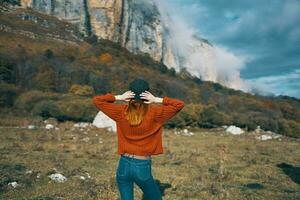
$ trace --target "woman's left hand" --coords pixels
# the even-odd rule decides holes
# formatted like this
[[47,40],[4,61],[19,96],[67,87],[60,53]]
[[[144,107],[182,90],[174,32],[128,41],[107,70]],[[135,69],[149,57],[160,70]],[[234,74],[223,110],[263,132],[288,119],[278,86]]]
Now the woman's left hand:
[[126,101],[130,101],[130,99],[134,98],[135,94],[135,93],[129,90],[130,91],[127,91],[121,95],[117,95],[115,96],[116,100]]

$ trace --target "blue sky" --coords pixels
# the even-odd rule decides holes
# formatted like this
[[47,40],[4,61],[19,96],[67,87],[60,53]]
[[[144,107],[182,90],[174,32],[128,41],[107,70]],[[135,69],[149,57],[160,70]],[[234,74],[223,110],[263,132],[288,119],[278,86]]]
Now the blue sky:
[[221,45],[236,55],[244,55],[250,58],[245,64],[245,66],[241,71],[241,78],[254,83],[278,95],[280,94],[294,96],[300,98],[300,0],[167,0],[169,5],[172,5],[170,12],[179,16],[202,37],[209,40],[213,44]]

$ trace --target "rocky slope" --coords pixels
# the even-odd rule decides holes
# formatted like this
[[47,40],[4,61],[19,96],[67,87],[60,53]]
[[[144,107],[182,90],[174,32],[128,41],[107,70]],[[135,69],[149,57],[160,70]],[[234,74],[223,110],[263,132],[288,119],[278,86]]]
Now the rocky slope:
[[230,71],[230,69],[219,70],[224,66],[224,62],[229,62],[222,57],[218,57],[219,53],[218,50],[205,40],[192,35],[186,36],[185,27],[178,27],[178,22],[169,16],[167,7],[162,6],[162,2],[154,0],[54,0],[21,0],[22,7],[29,7],[41,12],[56,16],[61,19],[77,24],[81,32],[86,36],[95,35],[99,38],[111,40],[120,44],[134,54],[147,53],[156,61],[164,63],[168,68],[174,68],[178,73],[184,67],[193,75],[204,80],[216,82],[233,89],[240,89],[247,92],[251,90],[243,81],[240,77],[239,71],[236,70]]

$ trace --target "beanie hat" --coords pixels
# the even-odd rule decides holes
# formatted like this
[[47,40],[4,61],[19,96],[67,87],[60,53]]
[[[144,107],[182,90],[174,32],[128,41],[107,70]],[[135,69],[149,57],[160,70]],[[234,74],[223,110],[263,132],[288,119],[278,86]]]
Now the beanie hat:
[[147,81],[140,78],[138,78],[134,80],[129,84],[129,90],[130,90],[135,93],[135,95],[134,99],[137,100],[141,100],[145,101],[145,99],[141,99],[140,96],[141,93],[147,90],[148,92],[149,90],[149,83]]

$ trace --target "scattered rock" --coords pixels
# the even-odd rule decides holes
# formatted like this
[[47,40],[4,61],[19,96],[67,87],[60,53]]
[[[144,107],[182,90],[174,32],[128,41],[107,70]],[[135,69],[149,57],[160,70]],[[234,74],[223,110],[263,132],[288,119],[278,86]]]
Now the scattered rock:
[[233,125],[230,125],[230,126],[226,128],[226,132],[228,132],[234,135],[239,135],[245,132],[240,128]]
[[86,178],[83,176],[78,176],[81,180],[85,180]]
[[53,174],[52,174],[48,176],[49,178],[50,176],[51,180],[58,182],[63,182],[67,181],[67,178],[61,174],[57,173]]
[[46,120],[44,120],[44,123],[47,124],[53,124],[55,126],[59,125],[58,124],[58,122],[56,118],[51,117]]
[[84,122],[77,122],[79,123],[75,123],[74,126],[74,127],[81,128],[88,128],[91,124],[92,123]]
[[256,139],[261,140],[263,141],[272,139],[272,136],[268,135],[260,135],[262,136],[257,136]]
[[259,133],[263,130],[259,127],[261,126],[257,126],[255,130],[255,133]]
[[28,125],[28,129],[31,130],[38,128],[34,125]]
[[88,137],[86,137],[82,139],[84,142],[89,142],[90,140],[90,138]]
[[88,172],[84,173],[86,174],[87,178],[91,178],[91,177]]
[[278,134],[276,134],[272,132],[265,132],[269,134],[264,134],[256,137],[256,139],[263,141],[269,140],[272,139],[279,139],[281,142],[281,138],[282,136]]
[[174,133],[177,135],[189,136],[193,136],[195,134],[192,132],[187,129],[185,129],[177,131],[176,127]]
[[13,182],[8,183],[8,186],[12,186],[14,188],[18,187],[20,185],[15,181]]
[[54,129],[54,125],[52,124],[46,124],[45,128],[49,130],[50,129]]

